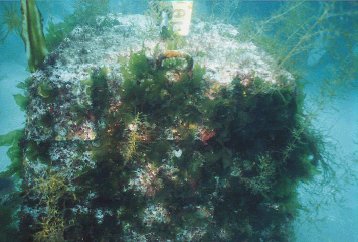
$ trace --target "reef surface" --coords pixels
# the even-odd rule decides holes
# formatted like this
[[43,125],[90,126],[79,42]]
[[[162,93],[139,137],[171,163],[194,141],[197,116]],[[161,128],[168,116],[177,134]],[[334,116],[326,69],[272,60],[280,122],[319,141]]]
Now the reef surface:
[[[25,195],[21,210],[21,226],[24,240],[49,241],[285,241],[291,236],[291,222],[298,209],[296,188],[299,181],[308,178],[313,174],[318,157],[315,141],[302,113],[302,96],[291,74],[278,68],[276,61],[251,43],[240,43],[240,31],[231,25],[194,21],[190,35],[186,38],[174,37],[168,40],[162,40],[154,20],[144,15],[109,15],[98,19],[96,25],[76,27],[71,33],[46,59],[44,68],[32,74],[25,84],[28,101],[26,108],[27,117],[24,141],[24,158],[23,187]],[[157,58],[168,49],[175,49],[190,54],[195,66],[189,72],[180,58],[166,60],[158,67]]]

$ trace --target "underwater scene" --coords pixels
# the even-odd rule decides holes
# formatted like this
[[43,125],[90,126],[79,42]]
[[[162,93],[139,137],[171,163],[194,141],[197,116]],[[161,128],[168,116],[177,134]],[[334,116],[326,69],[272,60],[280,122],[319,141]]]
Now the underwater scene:
[[358,1],[344,1],[208,0],[0,0],[0,242],[35,241],[41,242],[82,241],[114,242],[121,241],[204,241],[273,242],[277,241],[318,242],[358,242]]

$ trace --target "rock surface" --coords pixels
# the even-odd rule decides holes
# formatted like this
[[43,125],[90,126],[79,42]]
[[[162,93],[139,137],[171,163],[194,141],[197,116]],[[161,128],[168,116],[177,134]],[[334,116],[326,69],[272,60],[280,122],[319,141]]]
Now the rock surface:
[[[289,142],[296,142],[287,130],[302,129],[297,119],[297,104],[294,80],[290,73],[279,69],[272,58],[251,43],[239,43],[240,32],[231,25],[194,21],[190,35],[185,39],[161,41],[158,28],[150,17],[141,15],[110,15],[98,19],[96,26],[77,27],[46,60],[46,68],[33,74],[28,91],[30,100],[27,109],[26,136],[27,144],[24,183],[29,190],[22,211],[24,215],[23,228],[27,226],[39,241],[45,238],[55,240],[56,236],[87,241],[96,238],[96,234],[115,236],[111,230],[120,227],[118,241],[237,241],[252,238],[269,241],[273,238],[276,230],[285,235],[290,211],[284,207],[288,199],[276,195],[271,192],[285,188],[286,171],[292,172],[303,163],[300,158],[295,164],[298,154],[305,156],[308,151],[300,147],[306,140],[302,138],[301,143],[285,153],[285,149]],[[149,112],[145,114],[151,122],[143,121],[138,112],[131,124],[119,117],[118,110],[124,105],[118,91],[125,80],[125,75],[122,68],[133,53],[144,49],[147,57],[155,59],[165,50],[175,48],[190,54],[194,60],[194,64],[204,67],[206,72],[202,79],[206,83],[219,83],[223,90],[218,96],[222,100],[212,104],[214,111],[204,121],[182,117],[174,113],[165,124],[155,122],[158,117]],[[106,70],[106,77],[102,77],[108,87],[108,93],[97,97],[109,100],[106,119],[95,114],[102,106],[95,107],[93,96],[94,75],[101,76],[101,70]],[[189,114],[195,113],[198,106],[180,99],[178,103],[188,109]],[[158,137],[164,140],[161,146],[150,142],[150,133],[158,132]],[[254,94],[256,78],[265,88]],[[261,220],[260,213],[276,217],[270,221]],[[188,98],[198,102],[202,100],[189,91]],[[129,152],[131,143],[144,143]],[[97,153],[105,152],[103,160],[93,157]],[[292,179],[287,186],[295,187],[296,178],[292,175]],[[159,94],[168,95],[174,84]],[[203,98],[209,102],[214,99],[210,93]],[[103,192],[103,183],[111,193]],[[233,79],[240,82],[229,86]]]
[[[45,140],[54,134],[57,140],[93,140],[95,136],[93,122],[89,119],[80,124],[72,123],[78,118],[76,113],[71,108],[78,105],[86,107],[91,106],[91,101],[86,93],[84,81],[89,79],[94,69],[105,67],[112,73],[113,86],[110,88],[117,88],[122,78],[120,72],[121,65],[120,60],[128,58],[130,54],[145,48],[148,56],[154,58],[168,47],[166,43],[160,39],[158,28],[150,17],[142,15],[124,15],[120,14],[99,18],[95,27],[84,26],[75,28],[70,35],[47,59],[48,64],[45,70],[36,72],[32,77],[35,81],[34,86],[45,81],[50,87],[60,89],[59,100],[52,105],[47,105],[37,98],[31,99],[29,111],[29,119],[27,124],[28,138],[38,141]],[[271,83],[281,85],[283,81],[294,82],[291,74],[278,68],[275,61],[252,43],[240,43],[237,39],[240,33],[234,26],[220,23],[214,24],[195,20],[191,28],[191,34],[179,44],[179,49],[188,53],[194,58],[194,63],[206,68],[206,80],[222,83],[229,83],[236,77],[243,79],[256,77]],[[55,124],[52,130],[39,128],[38,123],[48,111],[52,112]]]

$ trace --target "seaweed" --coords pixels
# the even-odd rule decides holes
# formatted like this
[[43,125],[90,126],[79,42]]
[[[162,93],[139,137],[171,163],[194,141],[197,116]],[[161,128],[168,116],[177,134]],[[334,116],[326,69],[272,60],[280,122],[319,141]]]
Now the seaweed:
[[[188,71],[180,71],[180,62],[172,63],[175,66],[165,66],[158,69],[150,65],[150,62],[143,52],[139,52],[132,55],[126,67],[122,68],[124,75],[124,81],[120,93],[124,103],[131,105],[129,108],[150,116],[157,117],[159,113],[170,113],[167,117],[161,117],[164,119],[168,117],[178,115],[190,119],[196,119],[196,117],[200,117],[199,112],[195,106],[201,99],[206,87],[203,81],[203,69],[198,66],[194,67],[192,76]],[[168,68],[171,69],[178,69],[177,74],[170,81],[166,76]],[[158,120],[163,124],[174,121],[175,120]],[[124,110],[128,107],[124,105]]]
[[104,112],[108,109],[109,101],[109,92],[107,80],[107,71],[105,68],[103,68],[94,71],[91,77],[91,91],[91,96],[93,104],[93,112],[96,118],[99,119],[104,116]]
[[5,187],[1,187],[0,194],[1,195],[0,202],[0,240],[8,241],[9,240],[17,240],[19,236],[18,235],[18,223],[19,217],[17,216],[18,210],[22,202],[20,194],[20,188],[18,182],[23,176],[23,161],[24,157],[23,153],[24,141],[24,130],[16,130],[4,135],[0,135],[0,146],[10,146],[7,152],[7,156],[10,158],[11,162],[8,166],[4,171],[0,172],[0,181],[8,183]]
[[[298,80],[309,81],[306,74],[308,68],[311,69],[326,67],[326,79],[321,83],[320,94],[317,98],[319,103],[325,104],[325,102],[338,94],[344,95],[345,92],[339,92],[343,89],[353,87],[357,74],[357,55],[354,54],[355,42],[357,42],[357,21],[353,21],[357,18],[358,13],[346,4],[339,2],[331,2],[318,4],[301,0],[303,1],[287,2],[272,9],[272,13],[266,17],[259,16],[253,17],[241,17],[239,27],[242,33],[240,40],[248,40],[253,42],[275,57],[278,63],[279,68],[285,68],[291,72],[298,75]],[[339,48],[337,48],[337,43],[341,43]]]
[[[73,180],[68,180],[65,167],[59,168],[49,161],[48,153],[53,141],[41,143],[28,142],[25,156],[30,160],[36,160],[49,166],[49,170],[40,178],[33,180],[37,185],[32,187],[31,194],[37,194],[37,206],[47,208],[38,219],[23,225],[23,229],[30,228],[28,233],[38,239],[62,240],[97,239],[105,240],[113,236],[125,240],[136,240],[140,237],[149,240],[197,240],[220,241],[267,240],[284,241],[289,240],[292,233],[291,223],[299,208],[296,189],[299,182],[308,180],[316,173],[320,157],[319,140],[313,135],[308,122],[303,115],[301,90],[292,83],[285,82],[274,84],[255,78],[249,78],[244,82],[237,78],[231,83],[226,85],[205,81],[205,69],[192,63],[188,55],[171,52],[164,53],[155,60],[146,56],[144,50],[132,54],[121,66],[122,81],[118,89],[109,89],[113,81],[105,68],[95,69],[90,78],[82,82],[92,100],[92,109],[97,125],[97,139],[88,143],[82,149],[89,151],[97,166],[79,171]],[[47,87],[39,85],[36,93],[46,99]],[[87,212],[76,213],[69,210],[85,206]]]
[[58,204],[60,199],[67,193],[68,187],[64,178],[60,173],[56,172],[47,171],[44,177],[35,179],[35,184],[36,184],[33,188],[33,192],[38,194],[40,201],[39,205],[42,205],[46,207],[46,214],[42,216],[40,225],[41,229],[34,234],[34,241],[64,241],[63,237],[64,227],[65,226],[63,218],[62,213],[59,209]]
[[[288,239],[291,234],[290,224],[286,220],[291,220],[297,213],[298,206],[296,191],[298,181],[308,179],[314,174],[319,157],[308,159],[316,150],[316,137],[305,135],[310,132],[308,124],[302,123],[301,93],[294,85],[276,86],[258,79],[251,79],[248,84],[243,85],[240,79],[235,79],[231,85],[218,87],[214,84],[203,82],[204,69],[195,65],[192,75],[188,75],[180,60],[171,60],[158,67],[142,51],[132,54],[127,64],[122,67],[124,80],[119,91],[122,103],[118,111],[110,118],[106,115],[107,127],[100,136],[101,143],[95,157],[107,170],[118,171],[122,182],[131,177],[131,171],[146,177],[139,189],[144,189],[146,195],[138,195],[125,192],[129,202],[143,207],[134,214],[145,212],[145,203],[138,203],[138,199],[144,196],[152,202],[164,203],[169,206],[171,216],[167,223],[148,222],[148,218],[143,218],[147,225],[143,228],[141,219],[128,213],[126,218],[132,229],[144,234],[155,231],[154,238],[171,239],[178,235],[181,228],[189,224],[199,227],[211,219],[216,222],[211,231],[226,231],[223,235],[206,232],[205,237],[209,240],[238,240],[262,238],[280,240]],[[213,210],[205,220],[202,213],[185,211],[182,207],[186,204],[193,206],[204,206],[203,201],[212,201]],[[159,172],[159,167],[166,161],[177,165],[176,181],[172,181]],[[110,200],[107,192],[119,191],[112,178],[100,185],[101,194]],[[162,225],[174,233],[160,233]],[[148,171],[137,170],[146,165]],[[95,173],[103,174],[100,167]],[[113,132],[113,127],[117,127],[117,132]],[[181,214],[180,218],[174,214]],[[263,217],[268,219],[257,219]]]
[[21,28],[21,18],[16,4],[12,3],[4,3],[3,2],[4,6],[2,13],[2,18],[0,24],[0,43],[3,43],[8,36],[12,33],[16,33],[15,34],[20,36]]
[[38,85],[37,90],[38,95],[43,99],[47,101],[51,101],[52,100],[56,97],[57,93],[57,90],[51,86],[48,82],[44,81],[45,82],[42,82]]
[[5,171],[0,173],[2,177],[10,177],[14,175],[17,175],[19,179],[20,178],[22,173],[23,159],[23,146],[24,130],[16,130],[8,133],[4,135],[0,135],[0,146],[10,146],[10,147],[7,152],[7,154],[11,161],[11,163],[7,168]]
[[25,111],[28,104],[28,98],[25,96],[21,94],[15,94],[14,96],[13,94],[16,103],[20,108],[21,111]]
[[36,5],[35,0],[21,0],[22,24],[22,30],[21,34],[26,50],[28,61],[28,67],[30,72],[34,72],[38,69],[42,67],[45,58],[47,54],[47,50],[44,36],[42,22],[42,18],[40,13]]
[[12,193],[11,193],[6,196],[1,196],[0,201],[0,217],[1,215],[0,224],[0,240],[3,241],[19,241],[18,219],[17,215],[18,209],[22,201],[21,198],[20,194],[18,192],[14,192]]
[[[49,149],[55,141],[51,140],[40,143],[24,140],[24,131],[16,131],[0,137],[0,145],[12,146],[7,153],[13,161],[6,172],[1,173],[1,178],[8,179],[14,175],[22,177],[24,154],[30,163],[36,161],[49,167],[42,177],[33,179],[35,186],[26,194],[27,198],[35,195],[35,201],[27,200],[23,204],[45,210],[39,217],[23,225],[36,240],[68,241],[87,240],[108,240],[111,236],[126,241],[148,240],[209,241],[288,241],[292,235],[291,223],[298,211],[297,187],[300,181],[308,181],[317,172],[321,159],[320,140],[315,135],[303,111],[303,94],[301,88],[279,79],[277,85],[255,78],[243,81],[237,77],[231,84],[225,85],[205,81],[205,69],[192,63],[185,57],[155,60],[148,58],[143,50],[132,54],[121,70],[122,81],[118,90],[109,89],[112,81],[105,68],[99,68],[92,73],[91,78],[83,81],[86,94],[91,97],[93,115],[97,123],[97,138],[86,146],[96,164],[95,168],[87,168],[76,173],[74,180],[67,181],[68,176],[58,171],[66,167],[59,167],[49,158]],[[58,24],[49,23],[46,41],[49,49],[54,49],[79,24],[95,25],[96,16],[108,12],[106,1],[78,1],[74,13]],[[0,241],[5,230],[16,231],[16,211],[20,202],[2,202],[0,207],[1,219]],[[287,66],[295,56],[299,56],[305,42],[305,33],[288,46],[280,45],[289,50],[287,56],[282,57],[279,66]],[[46,102],[50,102],[57,92],[46,82],[40,82],[31,94],[39,97]],[[167,47],[178,48],[185,42],[169,33]],[[28,103],[27,93],[15,95],[16,103],[25,111]],[[230,3],[237,7],[238,1],[214,2],[231,14]],[[49,127],[53,125],[51,115],[45,115],[39,125]],[[295,18],[302,15],[296,13],[288,25],[292,29],[301,29]],[[34,58],[33,70],[39,68],[44,52]],[[70,212],[75,207],[85,207],[89,212],[80,213]],[[317,25],[313,22],[307,36],[313,35]],[[272,42],[266,43],[266,47],[276,51]],[[26,90],[29,86],[29,82],[20,85]],[[89,162],[74,159],[73,163]],[[74,106],[76,112],[83,107]]]

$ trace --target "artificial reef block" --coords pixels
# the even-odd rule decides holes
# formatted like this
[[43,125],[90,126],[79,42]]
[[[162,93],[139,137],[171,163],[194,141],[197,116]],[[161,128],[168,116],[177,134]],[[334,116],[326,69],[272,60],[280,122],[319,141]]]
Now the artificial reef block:
[[22,22],[22,30],[21,35],[24,42],[27,56],[28,60],[28,65],[30,72],[34,72],[38,69],[43,66],[44,60],[47,54],[46,44],[43,31],[42,18],[40,13],[36,5],[35,0],[21,0]]
[[[181,51],[168,51],[167,43],[160,40],[159,34],[150,34],[150,19],[140,16],[108,15],[110,26],[76,28],[58,49],[49,55],[56,57],[54,63],[46,63],[45,69],[34,72],[28,89],[29,99],[27,110],[24,184],[28,189],[23,204],[21,227],[28,238],[40,238],[44,240],[94,241],[99,240],[140,241],[285,241],[291,237],[291,222],[298,210],[296,190],[299,181],[310,177],[314,172],[316,162],[309,157],[318,157],[315,140],[302,113],[302,94],[289,73],[274,68],[274,61],[249,43],[239,43],[236,39],[237,32],[232,26],[199,22],[192,26],[195,30],[186,43],[173,39]],[[52,187],[48,181],[59,185]]]

